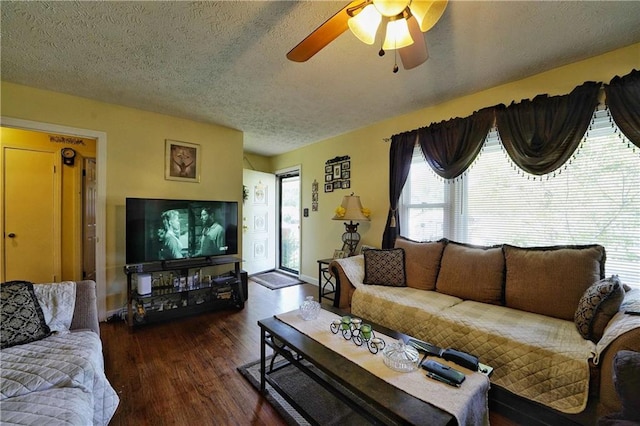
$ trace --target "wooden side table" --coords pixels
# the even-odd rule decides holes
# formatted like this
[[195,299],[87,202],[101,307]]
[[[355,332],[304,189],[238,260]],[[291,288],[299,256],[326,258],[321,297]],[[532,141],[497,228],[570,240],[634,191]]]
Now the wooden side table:
[[321,304],[323,297],[335,303],[336,288],[336,284],[335,280],[331,274],[330,275],[329,266],[330,262],[334,259],[329,258],[327,259],[322,259],[318,260],[318,278],[319,296],[318,300]]

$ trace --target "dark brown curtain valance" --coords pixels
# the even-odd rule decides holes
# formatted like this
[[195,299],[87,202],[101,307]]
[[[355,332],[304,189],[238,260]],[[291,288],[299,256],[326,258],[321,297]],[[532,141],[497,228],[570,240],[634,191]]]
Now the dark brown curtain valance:
[[416,130],[392,136],[392,140],[390,148],[390,156],[389,171],[390,175],[389,184],[389,197],[390,207],[382,241],[382,248],[394,248],[396,236],[400,235],[400,227],[397,209],[400,196],[410,170],[413,153],[416,141],[416,136],[417,132]]
[[586,132],[598,102],[598,94],[601,84],[594,82],[587,82],[577,87],[569,95],[559,96],[538,95],[532,100],[526,100],[509,106],[499,105],[496,110],[496,124],[504,147],[514,163],[528,173],[539,176],[552,172],[559,168],[572,156]]
[[478,154],[489,131],[494,121],[494,108],[490,107],[476,112],[467,118],[457,118],[433,124],[418,130],[418,141],[427,162],[436,174],[446,179],[453,179],[462,174],[471,164]]
[[622,77],[616,77],[611,80],[610,84],[605,85],[606,103],[616,124],[628,139],[635,145],[640,147],[640,71],[634,70],[629,74]]

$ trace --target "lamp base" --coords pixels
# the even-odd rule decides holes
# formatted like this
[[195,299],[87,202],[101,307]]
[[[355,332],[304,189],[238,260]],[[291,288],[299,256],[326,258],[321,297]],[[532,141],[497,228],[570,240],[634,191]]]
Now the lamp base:
[[344,222],[346,230],[342,236],[343,246],[343,250],[348,251],[349,256],[355,256],[357,247],[360,240],[360,236],[357,230],[359,224],[352,221],[349,223]]

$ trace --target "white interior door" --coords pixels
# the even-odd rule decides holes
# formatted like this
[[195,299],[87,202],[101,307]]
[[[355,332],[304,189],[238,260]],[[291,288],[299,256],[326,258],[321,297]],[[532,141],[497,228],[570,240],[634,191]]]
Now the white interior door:
[[243,174],[243,183],[249,195],[243,204],[243,216],[242,220],[243,238],[242,257],[244,261],[243,268],[250,275],[269,270],[275,269],[276,265],[276,177],[272,174],[244,169]]

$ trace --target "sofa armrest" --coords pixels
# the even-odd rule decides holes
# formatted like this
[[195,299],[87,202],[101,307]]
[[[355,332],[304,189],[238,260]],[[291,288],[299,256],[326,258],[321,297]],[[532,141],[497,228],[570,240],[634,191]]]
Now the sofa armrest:
[[604,335],[598,345],[607,344],[599,355],[600,375],[600,382],[598,414],[602,415],[621,411],[621,403],[615,390],[613,379],[614,356],[621,350],[628,350],[640,352],[640,317],[625,314],[626,310],[635,311],[640,311],[640,290],[635,289],[626,293],[619,311],[609,322]]
[[621,411],[621,403],[615,389],[613,378],[614,357],[620,350],[630,350],[640,352],[640,328],[636,328],[625,333],[616,338],[606,349],[600,356],[600,380],[599,399],[598,414],[601,415]]
[[334,306],[343,309],[348,309],[351,305],[351,299],[355,288],[345,273],[341,265],[334,260],[329,265],[330,274],[336,279],[336,294],[334,302]]
[[76,282],[76,302],[72,322],[70,328],[71,330],[84,329],[90,329],[100,336],[100,333],[97,306],[97,293],[95,281],[89,280],[85,280]]

